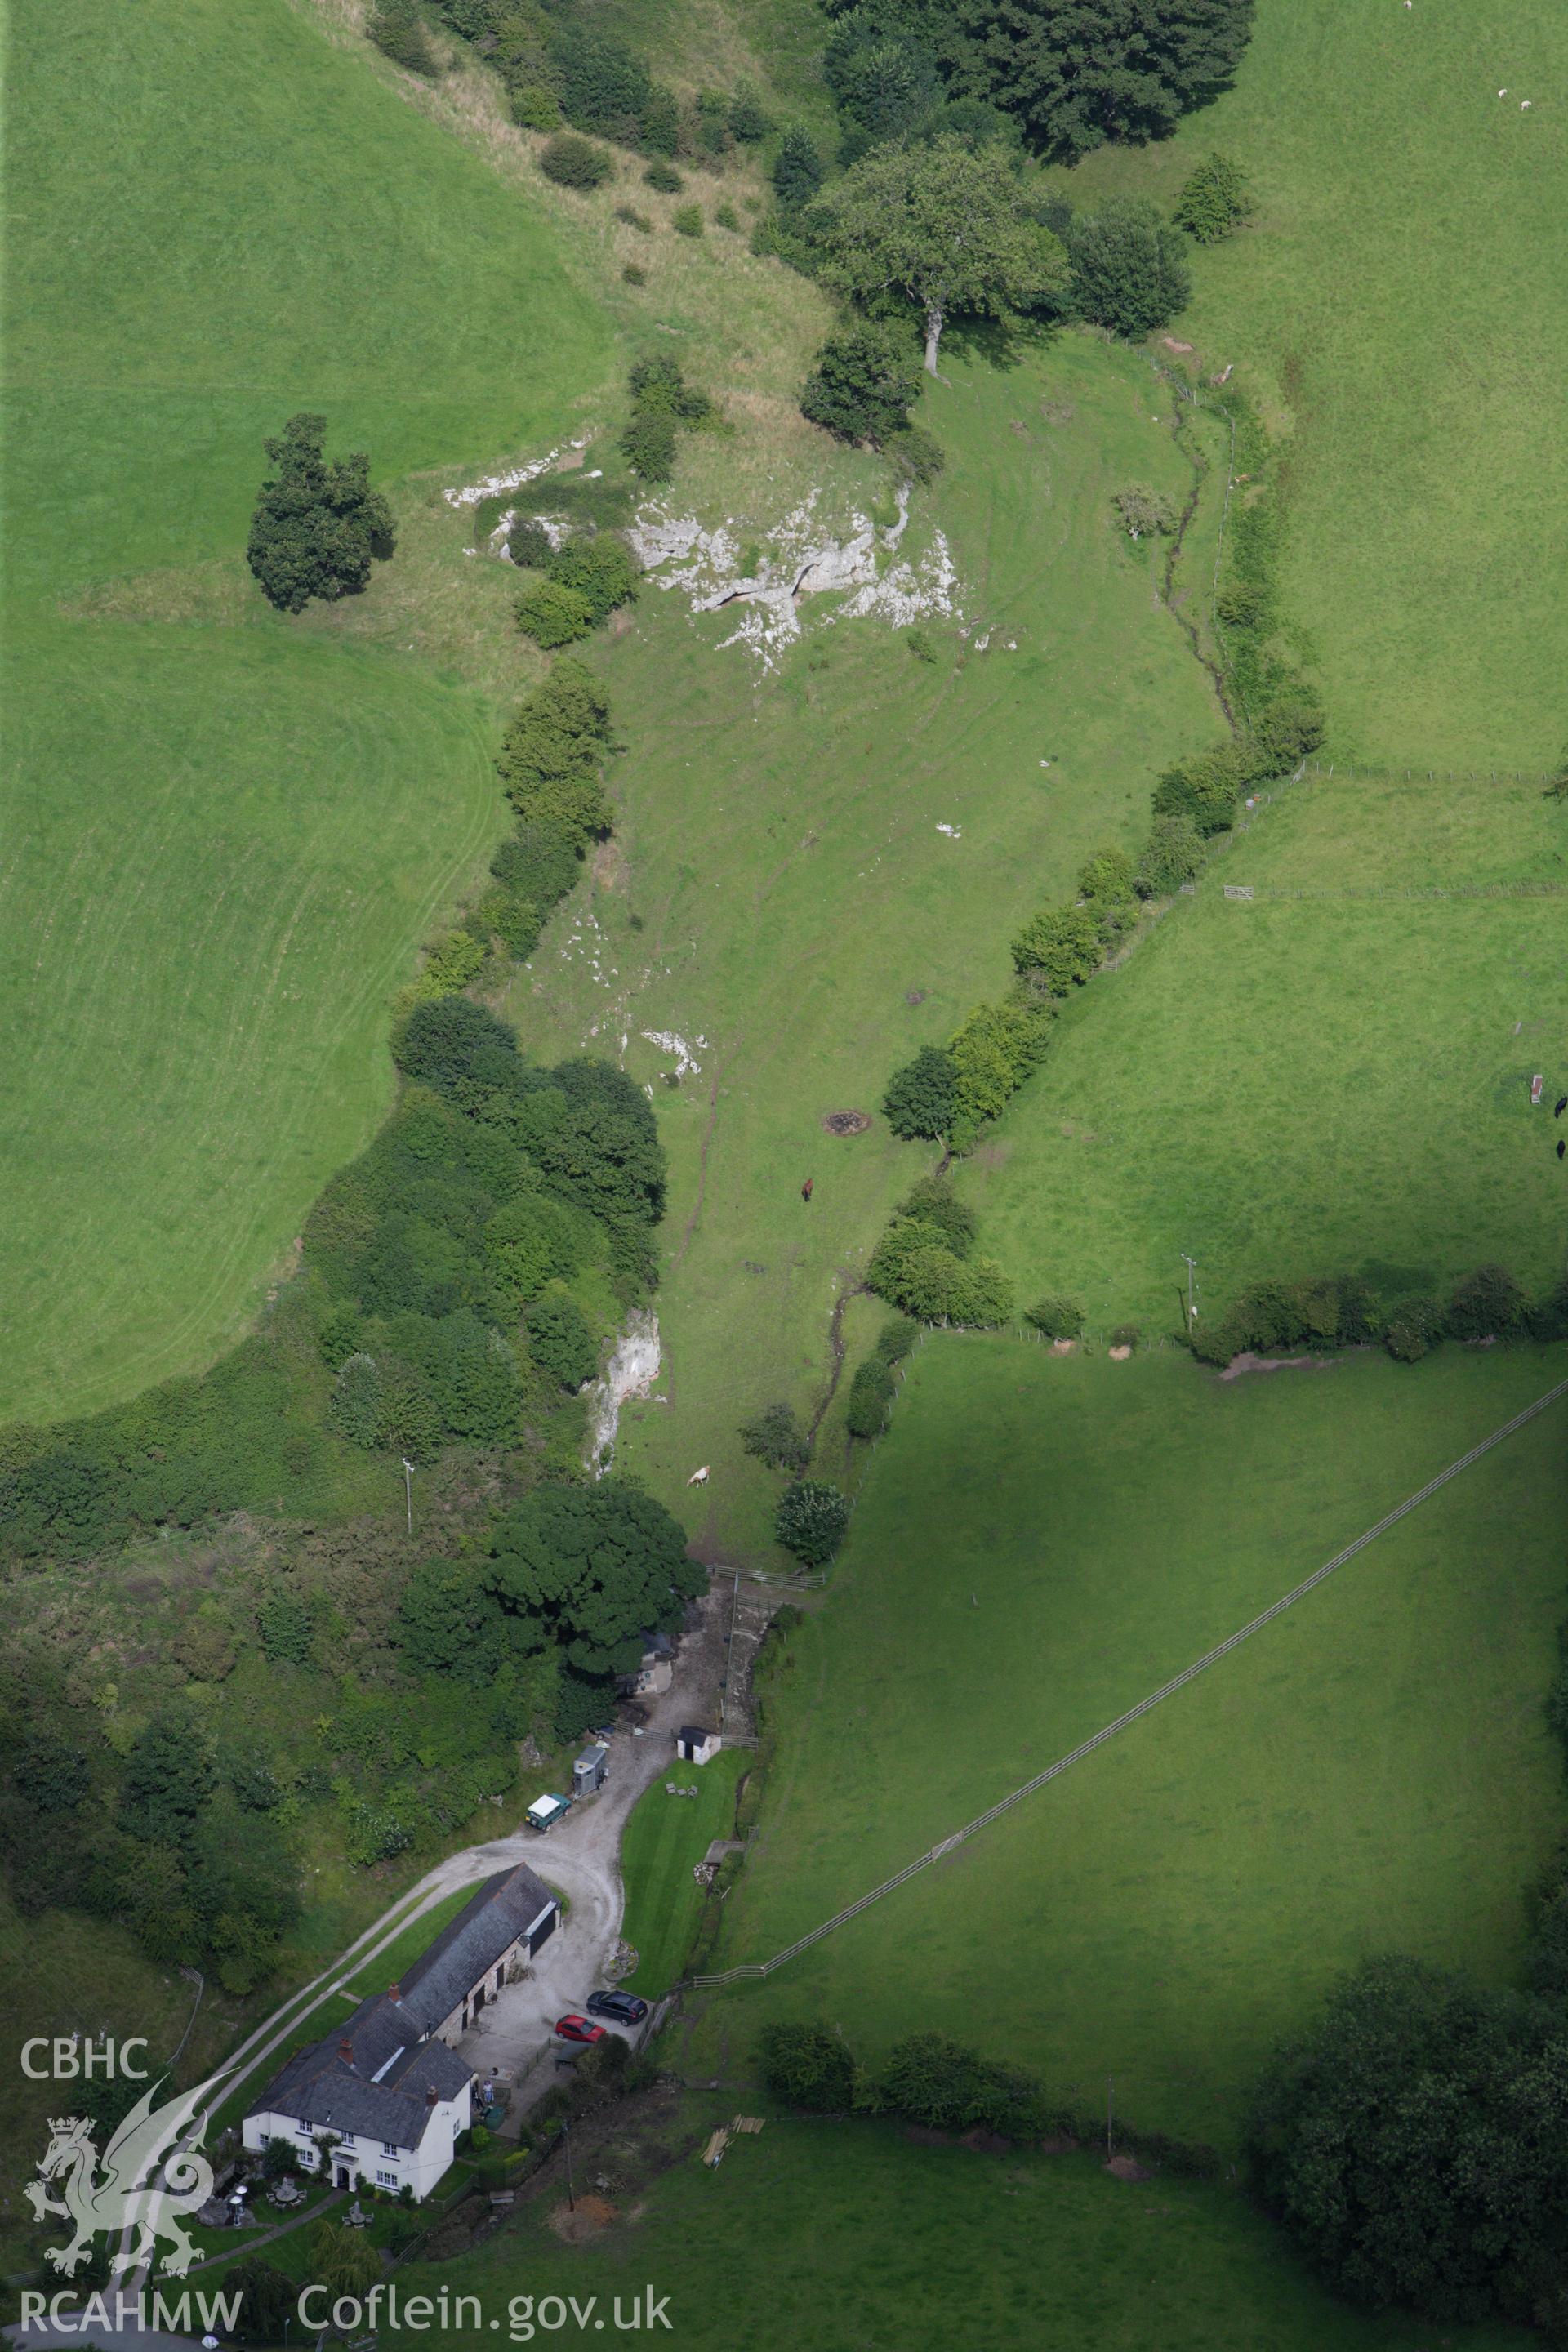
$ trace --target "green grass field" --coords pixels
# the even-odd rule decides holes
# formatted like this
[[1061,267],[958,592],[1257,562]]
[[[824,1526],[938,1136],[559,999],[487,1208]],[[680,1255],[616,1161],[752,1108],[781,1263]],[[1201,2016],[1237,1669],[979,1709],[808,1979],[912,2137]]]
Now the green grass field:
[[1235,90],[1184,123],[1174,140],[1146,150],[1104,149],[1074,175],[1083,194],[1114,184],[1171,197],[1195,160],[1218,147],[1244,164],[1255,191],[1252,227],[1196,258],[1194,300],[1173,331],[1196,345],[1205,373],[1232,362],[1291,445],[1286,604],[1299,648],[1321,677],[1336,751],[1402,765],[1542,768],[1557,761],[1566,732],[1561,688],[1568,635],[1554,576],[1563,461],[1550,419],[1568,351],[1568,310],[1552,229],[1568,191],[1568,19],[1540,1],[1474,0],[1461,9],[1344,0],[1263,0]]
[[[1300,2024],[1332,1975],[1370,1949],[1400,1948],[1506,1979],[1522,1955],[1525,1889],[1562,1834],[1562,1769],[1542,1712],[1564,1599],[1563,1405],[1508,1442],[1243,1649],[958,1852],[767,1980],[710,1996],[689,2053],[692,2071],[736,2059],[768,2016],[825,2015],[873,2061],[906,2025],[935,2026],[1022,2063],[1092,2107],[1114,2075],[1120,2112],[1145,2126],[1229,2142],[1247,2086],[1271,2044]],[[1371,1353],[1310,1370],[1224,1382],[1172,1350],[1118,1365],[995,1339],[934,1339],[916,1354],[823,1608],[791,1637],[794,1661],[776,1687],[778,1746],[753,1858],[730,1901],[718,1964],[764,1958],[991,1804],[1207,1650],[1564,1374],[1561,1350],[1454,1351],[1410,1370]]]
[[[876,1113],[888,1076],[921,1043],[945,1038],[975,999],[1005,984],[1009,930],[1034,906],[1068,887],[1087,852],[1104,839],[1141,839],[1153,770],[1216,726],[1206,678],[1153,592],[1152,560],[1114,531],[1109,499],[1131,478],[1184,495],[1191,475],[1170,438],[1167,400],[1142,359],[1072,335],[1005,368],[956,358],[924,407],[950,466],[910,528],[947,533],[968,619],[992,649],[968,652],[952,623],[927,623],[940,659],[914,660],[900,633],[863,619],[827,628],[814,610],[778,676],[763,677],[742,649],[715,650],[732,617],[690,618],[674,594],[644,589],[632,628],[601,656],[630,753],[617,768],[616,852],[554,925],[509,1000],[522,1032],[551,1055],[607,1036],[652,1089],[672,1168],[660,1308],[669,1403],[627,1412],[624,1459],[682,1508],[689,1469],[710,1461],[714,1478],[687,1522],[711,1557],[765,1551],[773,1483],[742,1455],[734,1432],[742,1413],[783,1395],[808,1415],[828,1373],[828,1314],[918,1164],[879,1118],[849,1140],[825,1134],[823,1117],[844,1108]],[[658,1082],[671,1056],[644,1041],[645,1030],[709,1040],[677,1092]],[[736,528],[777,517],[763,480]]]
[[[1532,2337],[1503,2327],[1435,2329],[1400,2315],[1364,2316],[1329,2298],[1233,2188],[1165,2179],[1134,2188],[1105,2176],[1091,2157],[978,2156],[960,2147],[912,2147],[891,2126],[773,2116],[760,2136],[735,2139],[716,2172],[697,2160],[707,2129],[736,2112],[732,2094],[684,2104],[674,2135],[680,2152],[671,2167],[618,2200],[617,2219],[589,2244],[568,2249],[545,2221],[549,2194],[469,2258],[400,2270],[398,2292],[478,2295],[484,2326],[538,2325],[539,2338],[574,2346],[605,2340],[618,2295],[625,2316],[647,2286],[669,2301],[658,2338],[684,2352],[726,2352],[741,2342],[761,2352],[906,2352],[914,2341],[973,2349],[1018,2343],[1099,2352],[1522,2352]],[[394,2332],[391,2341],[443,2352],[475,2340],[472,2333]],[[557,2329],[549,2296],[574,2297]],[[604,2152],[613,2171],[625,2168],[615,2141]]]
[[736,1787],[753,1759],[749,1749],[726,1748],[703,1768],[672,1767],[677,1784],[699,1789],[697,1800],[669,1796],[662,1779],[654,1782],[639,1800],[627,1822],[620,1853],[626,1896],[623,1934],[638,1954],[638,1969],[625,1981],[629,1989],[653,2000],[662,1995],[684,1972],[705,1894],[691,1874],[712,1841],[732,1835]]
[[[1248,1280],[1360,1271],[1388,1297],[1449,1280],[1484,1260],[1500,1260],[1537,1288],[1562,1272],[1568,1178],[1555,1158],[1551,1104],[1568,1086],[1568,989],[1560,953],[1562,896],[1429,897],[1405,893],[1568,879],[1568,819],[1535,788],[1332,779],[1297,787],[1265,812],[1121,970],[1097,977],[1068,1008],[1049,1057],[957,1180],[1025,1305],[1049,1290],[1076,1296],[1100,1331],[1131,1318],[1157,1331],[1180,1328],[1175,1292],[1184,1251],[1196,1257],[1204,1296],[1217,1310]],[[1528,1081],[1546,1077],[1545,1107],[1531,1109]],[[1252,902],[1225,898],[1226,884],[1254,887]]]
[[271,616],[255,590],[182,622],[103,618],[106,583],[236,562],[264,461],[260,441],[299,406],[324,412],[336,446],[367,446],[381,481],[426,467],[485,466],[566,425],[610,370],[608,328],[563,273],[543,216],[476,157],[407,110],[363,59],[335,50],[283,0],[177,0],[149,13],[91,1],[65,27],[37,7],[13,12],[9,59],[9,245],[5,312],[7,834],[0,992],[13,1052],[0,1142],[9,1210],[0,1266],[11,1307],[0,1415],[35,1420],[109,1402],[205,1360],[244,1324],[325,1176],[363,1143],[390,1096],[385,1002],[437,910],[470,872],[501,815],[488,762],[493,713],[458,680]]

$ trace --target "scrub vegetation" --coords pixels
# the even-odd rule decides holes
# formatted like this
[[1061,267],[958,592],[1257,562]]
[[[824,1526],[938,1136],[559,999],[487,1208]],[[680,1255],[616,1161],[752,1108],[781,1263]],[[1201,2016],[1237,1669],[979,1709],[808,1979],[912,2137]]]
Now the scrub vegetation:
[[[210,1988],[184,2063],[200,2066],[437,1856],[504,1830],[721,1560],[802,1581],[758,1654],[758,1769],[727,1748],[683,1799],[653,1782],[626,1831],[627,1925],[642,1992],[783,1948],[1181,1670],[1562,1376],[1563,735],[1548,427],[1564,310],[1548,263],[1561,169],[1549,121],[1568,43],[1535,9],[1352,13],[1330,0],[381,0],[371,8],[184,0],[135,23],[94,3],[70,44],[16,30],[5,607],[16,854],[0,885],[12,1076],[1,1459],[0,1838],[20,1943],[72,1979],[129,1987],[172,2049],[181,1969]],[[686,1995],[662,2042],[581,2113],[607,2208],[580,2243],[543,2231],[531,2200],[442,2275],[463,2293],[671,2291],[681,2340],[881,2344],[948,2335],[1196,2344],[1511,2347],[1504,2319],[1565,2340],[1562,1998],[1568,1979],[1561,1417],[1543,1412],[1194,1684],[772,1977]],[[611,1476],[587,1474],[588,1387],[630,1309],[660,1317],[658,1393],[625,1403]],[[712,2172],[691,2159],[736,2098],[769,2118]],[[722,2082],[722,2113],[655,2075]],[[710,1890],[693,1871],[740,1824]]]

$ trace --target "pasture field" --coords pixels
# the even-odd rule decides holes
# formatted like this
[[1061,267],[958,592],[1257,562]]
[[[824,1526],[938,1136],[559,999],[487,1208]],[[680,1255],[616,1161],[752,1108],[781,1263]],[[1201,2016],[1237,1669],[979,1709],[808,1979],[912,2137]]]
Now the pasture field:
[[1253,184],[1253,226],[1194,259],[1194,299],[1172,332],[1194,344],[1205,373],[1233,362],[1274,428],[1291,436],[1284,605],[1296,647],[1322,682],[1335,752],[1398,766],[1547,768],[1563,751],[1568,627],[1554,585],[1564,457],[1552,426],[1554,392],[1568,360],[1568,299],[1556,261],[1556,229],[1568,191],[1568,18],[1545,0],[1469,0],[1464,7],[1365,5],[1363,0],[1262,0],[1235,89],[1150,149],[1103,149],[1064,180],[1082,198],[1112,184],[1171,200],[1194,162],[1217,148],[1242,163]]
[[[949,452],[947,472],[915,505],[910,533],[947,535],[963,614],[920,624],[934,660],[914,658],[903,630],[805,610],[806,632],[769,675],[742,646],[716,650],[734,614],[689,615],[678,591],[645,584],[630,628],[596,658],[609,683],[628,756],[615,769],[616,841],[513,983],[507,1009],[542,1056],[606,1039],[652,1091],[672,1165],[659,1311],[668,1360],[658,1385],[669,1402],[632,1407],[623,1420],[623,1460],[680,1509],[690,1469],[710,1461],[713,1478],[687,1520],[708,1557],[766,1553],[773,1483],[742,1454],[735,1431],[743,1414],[782,1396],[808,1418],[829,1374],[829,1317],[837,1296],[858,1278],[888,1209],[931,1157],[896,1144],[877,1112],[888,1077],[920,1045],[945,1039],[973,1002],[1007,983],[1009,933],[1034,906],[1068,889],[1087,853],[1108,838],[1136,846],[1145,830],[1152,774],[1167,759],[1212,737],[1217,722],[1207,678],[1155,592],[1154,558],[1115,531],[1110,498],[1131,478],[1184,496],[1192,473],[1170,438],[1169,398],[1142,359],[1086,337],[1068,336],[1000,363],[955,352],[921,413]],[[778,519],[764,478],[731,513],[737,536]],[[844,1108],[868,1114],[869,1129],[847,1139],[824,1132],[823,1118]],[[670,1087],[675,1055],[644,1035],[683,1037],[699,1066]]]
[[[1067,1008],[1048,1057],[956,1181],[1016,1285],[1020,1307],[1050,1290],[1075,1296],[1100,1331],[1129,1318],[1163,1332],[1180,1328],[1175,1291],[1184,1251],[1197,1258],[1201,1292],[1216,1311],[1247,1281],[1359,1271],[1387,1297],[1447,1283],[1484,1260],[1502,1261],[1536,1289],[1562,1272],[1568,1177],[1555,1156],[1551,1105],[1568,1087],[1568,985],[1560,953],[1564,899],[1568,868],[1568,816],[1535,787],[1333,777],[1298,785],[1258,816],[1121,969],[1097,976]],[[1531,1074],[1546,1078],[1544,1106],[1530,1107]],[[1254,887],[1250,902],[1225,898],[1226,885]],[[1500,892],[1485,896],[1420,896],[1439,889]]]
[[703,1768],[675,1765],[671,1773],[679,1785],[698,1787],[696,1800],[669,1796],[662,1780],[652,1783],[632,1811],[622,1840],[621,1862],[626,1898],[623,1934],[638,1954],[638,1969],[624,1981],[627,1988],[653,2000],[664,1993],[683,1973],[705,1895],[691,1874],[712,1841],[732,1835],[737,1783],[754,1760],[747,1748],[724,1748]]
[[[390,1097],[385,1003],[437,911],[471,872],[503,814],[489,766],[493,712],[458,680],[272,615],[251,583],[232,584],[269,434],[300,406],[328,415],[332,447],[368,447],[380,482],[421,467],[481,465],[566,427],[611,368],[609,326],[562,270],[544,216],[279,0],[179,0],[148,12],[88,0],[65,26],[42,8],[13,11],[9,49],[9,247],[5,305],[7,810],[0,995],[12,1050],[0,1147],[8,1208],[0,1273],[10,1306],[0,1416],[40,1420],[107,1403],[205,1360],[245,1325],[321,1181],[364,1143]],[[212,597],[189,591],[207,572],[231,584]]]
[[[544,2217],[565,2196],[558,2169],[542,2196],[470,2257],[400,2271],[400,2292],[477,2294],[486,2315],[504,2318],[512,2297],[575,2297],[580,2311],[547,2339],[569,2346],[605,2341],[617,2295],[626,2313],[647,2285],[669,2301],[659,2339],[685,2352],[725,2352],[741,2342],[761,2352],[907,2352],[914,2341],[963,2348],[1016,2343],[1111,2352],[1430,2352],[1433,2326],[1398,2315],[1365,2315],[1331,2299],[1233,2187],[1169,2179],[1132,2188],[1105,2175],[1091,2156],[978,2156],[964,2148],[911,2146],[893,2126],[772,2116],[761,2136],[736,2138],[715,2172],[697,2160],[710,2129],[737,2112],[734,2089],[723,2096],[685,2100],[658,2148],[613,2136],[601,2151],[610,2172],[631,2184],[615,2190],[616,2219],[585,2244],[566,2247]],[[1450,2326],[1441,2338],[1457,2352],[1522,2352],[1533,2339],[1519,2330]],[[391,2333],[388,2341],[452,2352],[473,2335]],[[754,2092],[742,2093],[744,2107],[766,2106]]]
[[[1526,1892],[1562,1834],[1562,1766],[1542,1712],[1564,1605],[1563,1402],[1502,1444],[1240,1650],[954,1853],[766,1980],[708,1995],[687,2046],[689,2071],[707,2073],[774,2016],[826,2017],[873,2063],[908,2023],[939,2029],[1036,2069],[1052,2089],[1095,2107],[1110,2077],[1131,2124],[1233,2145],[1244,2094],[1271,2045],[1300,2026],[1331,1978],[1369,1951],[1395,1948],[1508,1980],[1524,1948]],[[1118,1364],[995,1338],[948,1336],[919,1349],[867,1480],[825,1607],[790,1636],[790,1662],[773,1686],[777,1748],[752,1859],[730,1898],[716,1967],[767,1958],[1022,1783],[1256,1614],[1568,1370],[1562,1349],[1452,1350],[1407,1370],[1371,1351],[1309,1370],[1225,1381],[1171,1349]]]

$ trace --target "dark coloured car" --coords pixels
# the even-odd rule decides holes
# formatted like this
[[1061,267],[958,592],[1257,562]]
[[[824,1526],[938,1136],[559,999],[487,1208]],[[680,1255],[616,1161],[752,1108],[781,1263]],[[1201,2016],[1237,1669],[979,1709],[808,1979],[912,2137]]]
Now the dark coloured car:
[[640,2023],[648,2013],[648,2003],[641,1998],[618,1990],[595,1991],[589,1998],[585,2006],[593,2015],[607,2017],[620,2023],[630,2025]]
[[585,2015],[568,2013],[558,2020],[553,2030],[556,2036],[569,2042],[590,2044],[597,2043],[605,2038],[605,2028],[593,2023]]

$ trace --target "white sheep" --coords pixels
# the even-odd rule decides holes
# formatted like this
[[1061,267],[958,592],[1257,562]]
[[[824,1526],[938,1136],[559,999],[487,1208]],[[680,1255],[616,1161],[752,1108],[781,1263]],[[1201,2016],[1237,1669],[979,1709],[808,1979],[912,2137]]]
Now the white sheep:
[[710,1478],[710,1465],[702,1465],[689,1477],[688,1482],[689,1486],[704,1485],[708,1483]]

